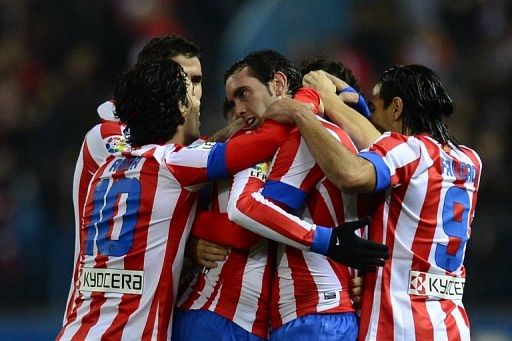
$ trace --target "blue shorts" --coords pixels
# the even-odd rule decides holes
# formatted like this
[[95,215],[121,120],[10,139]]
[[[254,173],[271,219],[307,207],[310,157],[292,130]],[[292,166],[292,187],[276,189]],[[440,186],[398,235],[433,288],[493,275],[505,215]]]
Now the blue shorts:
[[337,313],[333,314],[313,314],[300,317],[287,323],[271,332],[269,341],[286,341],[290,340],[297,341],[322,341],[341,340],[346,341],[357,340],[359,325],[358,319],[355,313]]
[[197,340],[218,341],[238,340],[245,341],[259,341],[266,340],[245,330],[230,320],[213,312],[206,310],[185,310],[176,308],[174,312],[172,339],[174,341],[193,341]]

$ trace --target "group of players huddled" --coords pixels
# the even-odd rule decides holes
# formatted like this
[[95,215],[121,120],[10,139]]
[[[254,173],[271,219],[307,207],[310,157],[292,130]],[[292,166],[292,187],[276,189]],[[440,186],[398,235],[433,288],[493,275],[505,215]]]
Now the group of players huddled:
[[462,302],[465,281],[464,256],[474,214],[482,164],[476,152],[454,141],[444,120],[454,112],[454,105],[435,72],[422,65],[393,66],[380,75],[367,101],[351,71],[339,61],[320,58],[305,62],[299,70],[276,50],[254,51],[228,68],[224,77],[226,97],[223,112],[229,123],[210,137],[200,136],[199,125],[202,76],[199,47],[180,36],[153,37],[140,52],[136,64],[118,78],[113,99],[97,107],[101,122],[87,133],[78,158],[73,183],[76,234],[74,271],[62,328],[57,340],[408,340],[470,340],[469,320]]

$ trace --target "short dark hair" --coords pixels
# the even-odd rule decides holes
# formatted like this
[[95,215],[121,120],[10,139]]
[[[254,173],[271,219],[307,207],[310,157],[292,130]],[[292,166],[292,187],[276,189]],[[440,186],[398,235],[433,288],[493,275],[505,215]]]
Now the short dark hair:
[[312,71],[322,70],[331,74],[339,78],[344,81],[348,84],[358,92],[360,92],[360,87],[358,82],[351,69],[349,68],[339,61],[328,59],[325,57],[321,56],[303,62],[299,70],[302,76]]
[[229,77],[240,72],[245,67],[249,67],[249,72],[263,84],[268,87],[268,82],[273,79],[276,72],[281,72],[286,75],[288,82],[287,94],[293,95],[302,85],[302,79],[300,74],[293,64],[281,54],[273,50],[260,50],[251,53],[242,59],[233,64],[224,75],[224,84]]
[[200,50],[198,46],[191,42],[181,36],[175,35],[167,35],[169,36],[164,36],[152,38],[144,47],[138,56],[137,63],[144,63],[150,61],[158,61],[170,59],[179,55],[183,55],[188,58],[197,57],[199,58],[200,54]]
[[416,133],[427,132],[436,140],[441,143],[445,143],[449,141],[455,142],[443,120],[443,117],[449,117],[455,112],[455,106],[452,100],[443,87],[440,78],[430,69],[421,65],[398,65],[387,70],[381,75],[376,84],[380,84],[380,91],[379,95],[382,99],[386,108],[391,103],[394,97],[400,97],[403,102],[403,134],[408,127],[414,135]]
[[189,102],[187,95],[187,77],[180,65],[172,60],[163,60],[138,64],[130,70],[124,73],[118,78],[114,96],[116,116],[127,125],[125,132],[128,142],[134,147],[139,147],[146,144],[164,144],[175,135],[178,127],[186,122],[180,109],[180,104],[188,106]]

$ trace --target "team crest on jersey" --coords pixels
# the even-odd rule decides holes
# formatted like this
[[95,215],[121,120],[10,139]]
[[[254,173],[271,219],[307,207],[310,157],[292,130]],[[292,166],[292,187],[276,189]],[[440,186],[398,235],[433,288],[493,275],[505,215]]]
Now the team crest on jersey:
[[251,168],[250,175],[251,177],[255,177],[263,181],[265,181],[269,170],[270,163],[268,162],[263,162],[256,165]]
[[129,147],[124,137],[120,136],[112,136],[107,139],[105,146],[108,152],[112,154],[115,153],[128,151]]

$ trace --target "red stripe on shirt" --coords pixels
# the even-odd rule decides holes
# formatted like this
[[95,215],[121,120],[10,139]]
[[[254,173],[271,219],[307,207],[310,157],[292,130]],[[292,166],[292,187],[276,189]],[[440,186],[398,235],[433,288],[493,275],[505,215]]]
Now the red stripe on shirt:
[[[430,267],[429,261],[429,257],[437,225],[437,216],[440,200],[442,183],[439,179],[439,175],[442,174],[441,165],[441,159],[439,153],[439,148],[431,142],[424,140],[424,144],[431,158],[434,162],[432,166],[428,169],[428,175],[426,193],[428,193],[423,203],[420,214],[420,220],[418,224],[411,248],[413,255],[411,269],[427,273]],[[420,297],[410,296],[411,303],[414,322],[416,339],[432,339],[434,336],[434,329],[429,315],[424,297]]]
[[[149,223],[150,221],[154,198],[157,187],[158,173],[159,165],[155,162],[151,162],[147,159],[142,166],[139,180],[142,186],[141,191],[140,205],[135,229],[133,245],[129,253],[125,256],[124,265],[124,269],[135,270],[143,270],[146,252]],[[106,339],[122,337],[123,329],[131,315],[139,307],[141,295],[124,294],[118,307],[118,313],[110,326],[105,332],[103,336]]]
[[[158,335],[166,340],[172,311],[174,306],[173,275],[172,271],[165,272],[165,268],[171,270],[174,264],[179,246],[180,241],[182,237],[193,206],[197,198],[197,192],[193,193],[183,189],[178,200],[175,211],[179,214],[178,218],[173,215],[169,229],[168,244],[166,251],[165,259],[163,268],[164,270],[163,275],[168,275],[161,277],[158,287],[161,291],[157,294],[159,301],[159,318]],[[179,280],[179,273],[176,279]]]
[[391,194],[386,232],[386,242],[390,251],[390,259],[386,262],[383,270],[381,288],[380,287],[381,297],[381,303],[379,315],[379,324],[377,332],[377,339],[393,339],[394,335],[393,311],[390,288],[391,282],[391,272],[393,261],[393,251],[395,239],[396,228],[409,182],[410,178],[405,177],[404,174],[412,174],[418,165],[419,159],[418,159],[400,168],[395,169],[397,176],[401,179],[402,185],[394,189]]

